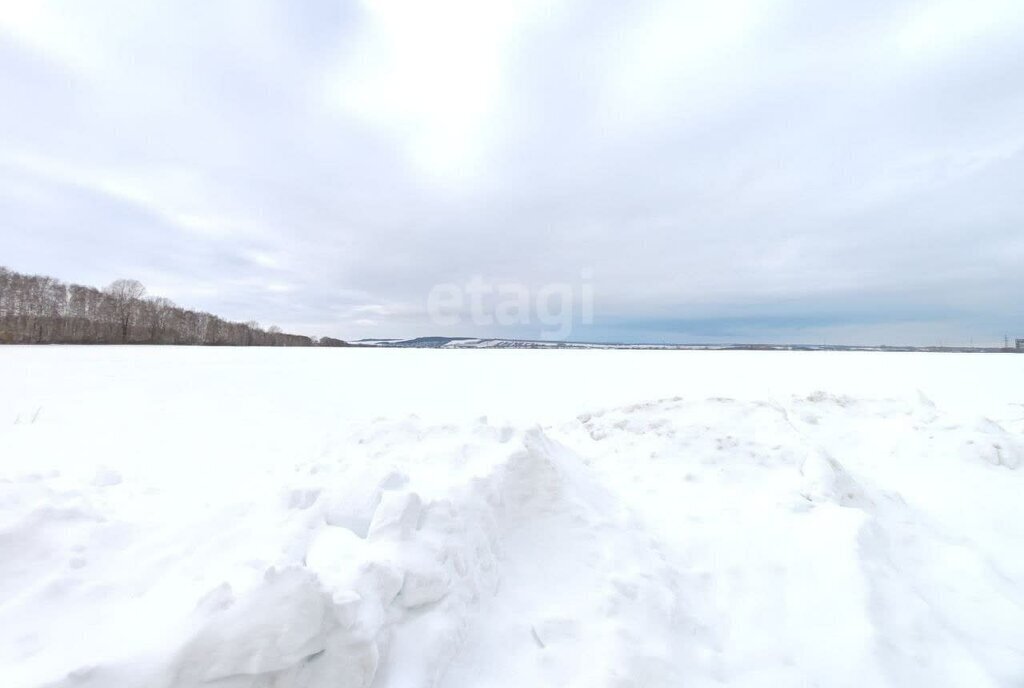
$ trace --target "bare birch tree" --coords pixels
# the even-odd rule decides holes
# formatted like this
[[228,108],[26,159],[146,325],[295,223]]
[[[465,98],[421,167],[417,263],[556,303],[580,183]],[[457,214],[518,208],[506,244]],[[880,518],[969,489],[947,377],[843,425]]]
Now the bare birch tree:
[[117,279],[106,288],[105,292],[111,299],[111,304],[115,321],[120,329],[121,343],[127,343],[129,339],[130,328],[138,310],[139,303],[145,293],[145,288],[139,281],[130,279]]

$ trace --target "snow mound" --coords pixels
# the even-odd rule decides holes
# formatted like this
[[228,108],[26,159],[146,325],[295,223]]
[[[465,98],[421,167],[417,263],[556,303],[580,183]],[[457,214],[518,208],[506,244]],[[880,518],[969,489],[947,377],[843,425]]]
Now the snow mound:
[[[113,446],[100,415],[76,417],[49,400],[37,422],[0,425],[0,683],[5,688],[447,688],[545,686],[1018,686],[1024,683],[1024,470],[1024,442],[1014,419],[972,409],[954,411],[916,392],[905,397],[816,391],[812,388],[754,398],[694,395],[577,411],[551,423],[431,422],[411,416],[339,423],[306,409],[291,418],[259,413],[202,425],[215,411],[190,394],[168,401],[166,410],[134,416],[123,442]],[[116,401],[130,415],[132,395]],[[0,409],[28,405],[3,399]]]

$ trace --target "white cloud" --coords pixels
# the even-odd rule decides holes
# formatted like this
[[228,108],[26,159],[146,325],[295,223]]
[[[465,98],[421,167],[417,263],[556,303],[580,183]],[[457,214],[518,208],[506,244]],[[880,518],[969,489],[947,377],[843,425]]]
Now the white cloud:
[[959,0],[937,0],[929,3],[923,3],[912,12],[896,34],[896,44],[901,54],[912,60],[939,59],[960,53],[972,48],[984,50],[989,40],[1018,36],[1024,25],[1024,13],[1018,0],[978,0],[970,2]]
[[611,49],[604,56],[608,73],[606,107],[616,124],[629,130],[661,123],[667,119],[688,119],[698,114],[708,115],[725,100],[731,98],[750,67],[749,54],[760,24],[771,20],[771,9],[768,4],[754,0],[721,0],[714,2],[642,3],[640,17],[612,38]]
[[16,0],[1,0],[0,5],[0,33],[5,34],[42,56],[60,62],[63,67],[82,74],[93,74],[101,72],[110,65],[98,33],[89,31],[88,15],[81,16],[75,3],[20,2]]
[[328,85],[333,100],[344,110],[397,136],[416,167],[438,183],[465,184],[481,172],[508,99],[507,71],[516,49],[516,40],[541,13],[552,11],[541,2],[507,2],[483,3],[472,0],[442,0],[427,3],[414,0],[368,0],[364,3],[366,28]]
[[921,309],[944,328],[1003,334],[1003,321],[1024,315],[1013,296],[1024,287],[1012,257],[1020,253],[1022,150],[1024,7],[1010,0],[795,2],[502,2],[384,0],[350,3],[20,2],[0,3],[0,256],[10,267],[102,284],[120,276],[138,276],[173,297],[235,319],[323,325],[322,334],[356,338],[364,325],[378,337],[436,333],[422,311],[431,286],[477,275],[539,288],[594,269],[597,321],[743,314],[770,307],[777,316],[855,311],[859,328],[869,312],[896,335]]

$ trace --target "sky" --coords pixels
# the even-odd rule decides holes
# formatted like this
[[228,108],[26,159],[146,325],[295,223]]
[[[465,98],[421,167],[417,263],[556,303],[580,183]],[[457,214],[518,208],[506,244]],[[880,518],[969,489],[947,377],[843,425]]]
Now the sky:
[[[305,334],[353,339],[435,335],[546,338],[599,341],[994,345],[1024,333],[1024,8],[1020,0],[706,1],[483,2],[470,0],[63,2],[0,0],[0,266],[96,286],[127,276],[184,306]],[[429,305],[439,287],[463,296],[441,320]],[[556,306],[572,325],[555,333],[540,318]],[[492,317],[511,294],[521,309],[513,322]],[[470,308],[473,285],[483,285],[478,309]]]

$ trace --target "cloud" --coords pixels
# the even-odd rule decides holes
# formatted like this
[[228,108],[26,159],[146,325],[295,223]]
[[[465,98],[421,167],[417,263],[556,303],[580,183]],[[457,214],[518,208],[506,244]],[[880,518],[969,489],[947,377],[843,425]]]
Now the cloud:
[[507,104],[506,75],[517,35],[545,8],[541,2],[481,3],[470,0],[441,0],[425,3],[414,0],[381,0],[365,4],[364,28],[328,84],[335,106],[374,127],[380,127],[398,140],[417,169],[441,185],[469,184],[484,164],[495,131],[491,125]]
[[996,342],[1021,319],[1023,179],[1024,10],[1013,0],[839,3],[671,2],[504,3],[318,0],[310,3],[235,2],[215,3],[0,3],[0,239],[0,262],[17,269],[100,284],[128,275],[185,304],[226,315],[347,338],[433,334],[536,336],[539,326],[441,331],[424,314],[431,287],[474,277],[521,284],[534,293],[552,282],[576,284],[585,269],[593,272],[596,324],[573,335],[634,341],[645,336],[758,340],[835,333],[931,344],[937,338]]

